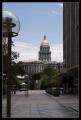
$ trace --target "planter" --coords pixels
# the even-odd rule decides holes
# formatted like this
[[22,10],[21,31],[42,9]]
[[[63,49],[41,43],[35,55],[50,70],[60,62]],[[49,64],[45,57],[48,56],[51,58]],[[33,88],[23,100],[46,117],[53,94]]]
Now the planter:
[[60,91],[59,88],[50,88],[52,87],[48,88],[47,87],[46,92],[53,95],[54,96],[59,96],[60,95]]
[[55,96],[59,96],[60,95],[60,91],[59,88],[54,88],[56,89],[52,89],[52,94]]

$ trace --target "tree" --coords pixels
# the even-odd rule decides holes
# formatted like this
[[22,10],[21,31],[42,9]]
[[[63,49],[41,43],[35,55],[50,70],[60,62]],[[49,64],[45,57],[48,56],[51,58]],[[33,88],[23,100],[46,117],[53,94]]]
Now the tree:
[[20,61],[16,64],[16,66],[17,64],[16,69],[17,74],[22,76],[26,74],[26,73],[23,67],[23,63],[24,62]]
[[[20,57],[18,52],[14,51],[11,51],[11,72],[12,84],[18,84],[19,82],[18,77],[17,79],[17,75],[19,75],[23,76],[25,73],[25,72],[22,65],[22,63],[24,62],[20,61],[17,63],[14,61]],[[14,42],[12,40],[11,45],[14,46]]]
[[41,87],[42,89],[46,89],[48,85],[48,75],[44,74],[43,74],[40,80],[41,82]]
[[[48,66],[42,71],[41,76],[41,85],[45,84],[45,85],[49,87],[58,86],[60,83],[58,78],[57,80],[58,77],[57,76],[59,75],[59,71],[52,68],[53,67]],[[46,79],[46,77],[47,77],[47,78]]]
[[18,53],[14,51],[12,51],[11,54],[11,61],[12,61],[16,60],[19,56],[19,53]]
[[53,75],[52,85],[56,87],[59,87],[61,83],[60,76],[59,78],[60,73],[57,73],[54,77]]
[[[8,62],[7,64],[8,54],[8,39],[7,38],[3,38],[2,45],[2,54],[3,60],[2,58],[3,62],[3,75],[5,75],[5,77],[3,77],[3,86],[6,86],[7,82],[6,80],[7,78],[7,66]],[[15,68],[16,70],[15,66],[16,66],[15,60],[19,57],[19,53],[15,52],[16,51],[11,51],[11,83],[14,84],[15,84],[17,80],[16,75]],[[6,87],[3,87],[3,93],[4,95],[4,90],[6,94]],[[14,44],[12,40],[11,42],[11,46],[14,46]]]
[[22,63],[21,61],[17,63],[13,62],[12,61],[11,73],[12,83],[16,84],[17,83],[19,82],[17,78],[17,75],[21,75],[22,76],[26,74],[23,68]]
[[[20,61],[17,63],[14,61],[19,58],[19,53],[15,51],[11,51],[11,73],[12,83],[15,84],[19,83],[18,78],[17,80],[17,75],[21,75],[21,76],[25,74],[25,72],[22,65],[23,62]],[[14,46],[14,42],[12,41],[11,40],[11,45]]]

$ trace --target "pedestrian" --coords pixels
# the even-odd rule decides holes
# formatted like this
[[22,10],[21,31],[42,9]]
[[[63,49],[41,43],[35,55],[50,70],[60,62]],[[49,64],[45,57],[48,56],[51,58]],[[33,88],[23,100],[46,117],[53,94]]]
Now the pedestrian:
[[14,94],[16,94],[16,85],[14,85]]
[[13,85],[12,88],[12,94],[16,94],[16,85]]

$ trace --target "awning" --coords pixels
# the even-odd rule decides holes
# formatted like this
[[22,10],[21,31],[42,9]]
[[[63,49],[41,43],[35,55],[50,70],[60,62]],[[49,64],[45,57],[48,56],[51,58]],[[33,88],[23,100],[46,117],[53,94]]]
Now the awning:
[[23,82],[24,83],[19,84],[22,85],[27,85],[27,84]]

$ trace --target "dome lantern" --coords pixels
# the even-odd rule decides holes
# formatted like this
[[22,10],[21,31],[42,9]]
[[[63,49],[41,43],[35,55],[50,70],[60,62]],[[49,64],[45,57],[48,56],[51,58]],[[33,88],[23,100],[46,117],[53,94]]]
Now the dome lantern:
[[44,38],[42,42],[41,43],[42,46],[49,46],[48,40],[46,39],[46,35],[44,35]]

